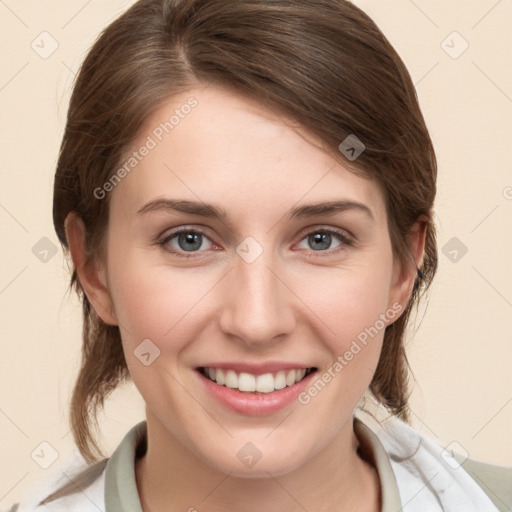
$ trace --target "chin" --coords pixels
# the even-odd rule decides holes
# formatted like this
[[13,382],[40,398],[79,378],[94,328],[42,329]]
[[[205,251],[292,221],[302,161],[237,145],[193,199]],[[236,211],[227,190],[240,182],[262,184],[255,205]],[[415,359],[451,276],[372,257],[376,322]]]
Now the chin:
[[285,475],[303,466],[308,457],[304,449],[304,442],[295,445],[273,442],[268,439],[260,441],[256,440],[252,442],[244,438],[235,438],[222,444],[214,442],[206,446],[201,441],[195,445],[194,452],[204,463],[217,471],[237,478],[250,479],[267,479],[273,476]]
[[226,462],[226,464],[214,464],[213,467],[217,470],[223,473],[228,474],[233,478],[250,479],[265,479],[282,476],[292,472],[303,464],[302,460],[291,461],[288,459],[274,455],[268,458],[264,461],[264,456],[250,467],[240,462],[233,465],[231,460]]

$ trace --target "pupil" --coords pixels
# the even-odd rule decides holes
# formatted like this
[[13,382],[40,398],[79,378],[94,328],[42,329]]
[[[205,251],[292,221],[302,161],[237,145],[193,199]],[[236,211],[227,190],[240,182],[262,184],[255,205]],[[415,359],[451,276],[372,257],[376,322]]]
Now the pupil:
[[[201,245],[200,234],[190,233],[186,233],[184,234],[180,234],[179,238],[179,242],[180,248],[186,251],[191,251],[199,249]],[[183,241],[187,244],[193,244],[193,248],[191,245],[182,245],[181,242]],[[195,240],[195,245],[194,243]]]
[[[179,235],[179,242],[180,248],[186,251],[191,251],[199,249],[201,245],[201,241],[200,240],[201,234],[191,233],[185,233]],[[309,238],[313,240],[313,245],[320,244],[316,248],[321,250],[328,249],[331,240],[331,236],[327,233],[316,233]],[[185,242],[184,246],[188,245],[188,247],[184,247],[182,244],[183,240]]]
[[320,242],[320,247],[317,246],[317,248],[322,249],[326,249],[330,246],[331,235],[330,235],[326,233],[317,233],[312,236],[314,243]]

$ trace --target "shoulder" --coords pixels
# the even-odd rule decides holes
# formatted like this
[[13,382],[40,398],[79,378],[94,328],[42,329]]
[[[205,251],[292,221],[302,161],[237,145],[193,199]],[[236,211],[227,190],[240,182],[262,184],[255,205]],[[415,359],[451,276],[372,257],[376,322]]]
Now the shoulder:
[[[37,486],[32,489],[30,495],[26,495],[21,502],[12,504],[6,509],[2,508],[0,512],[105,512],[106,506],[106,494],[110,495],[111,499],[115,499],[117,491],[121,490],[121,496],[126,499],[126,479],[132,482],[132,494],[137,494],[133,463],[139,449],[145,449],[145,444],[139,441],[145,440],[146,420],[140,422],[130,429],[111,456],[89,466],[77,451],[68,462],[64,463]],[[110,504],[109,509],[114,510],[119,508]]]
[[104,511],[104,476],[106,464],[109,459],[105,459],[92,465],[81,464],[78,469],[76,463],[54,472],[46,479],[35,485],[29,493],[25,495],[21,501],[10,505],[5,511],[2,507],[2,512],[93,512]]
[[[395,467],[400,467],[403,472],[417,476],[417,480],[430,487],[437,493],[437,499],[442,499],[452,508],[456,502],[466,502],[469,510],[504,510],[509,511],[512,506],[510,491],[512,482],[510,469],[480,462],[462,455],[454,453],[449,446],[443,446],[400,420],[396,419],[395,426],[398,430],[406,431],[408,443],[404,443],[401,450],[395,451]],[[508,489],[506,482],[508,478]],[[495,509],[491,508],[493,504]]]
[[512,510],[512,466],[504,466],[489,464],[479,460],[470,458],[452,451],[451,453],[454,459],[471,477],[483,490],[493,502],[500,512]]
[[364,413],[361,418],[372,429],[379,439],[388,457],[397,482],[404,511],[413,510],[444,510],[470,512],[491,511],[510,511],[512,507],[512,468],[489,464],[455,453],[450,449],[451,443],[447,446],[443,446],[395,416],[389,416],[383,420]]

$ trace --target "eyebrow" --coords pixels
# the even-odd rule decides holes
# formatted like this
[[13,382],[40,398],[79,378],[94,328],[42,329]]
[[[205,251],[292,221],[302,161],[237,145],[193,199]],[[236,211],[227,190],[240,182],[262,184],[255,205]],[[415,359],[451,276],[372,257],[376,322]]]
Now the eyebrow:
[[[150,201],[140,208],[137,213],[142,215],[154,211],[176,211],[196,215],[207,218],[217,219],[229,224],[229,218],[227,212],[221,207],[211,204],[187,200],[182,200],[167,198],[162,198]],[[364,204],[356,201],[348,200],[338,200],[336,201],[330,201],[314,204],[308,204],[291,209],[288,214],[289,219],[298,219],[332,215],[339,212],[350,211],[359,211],[364,213],[373,220],[376,220],[370,208]]]

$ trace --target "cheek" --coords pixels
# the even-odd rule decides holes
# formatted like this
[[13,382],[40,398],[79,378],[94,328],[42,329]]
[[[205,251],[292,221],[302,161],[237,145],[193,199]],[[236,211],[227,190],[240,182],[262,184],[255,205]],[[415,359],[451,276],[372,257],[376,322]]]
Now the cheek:
[[319,424],[323,426],[325,436],[334,435],[355,408],[369,387],[379,361],[386,324],[381,318],[387,313],[387,293],[383,291],[382,286],[386,281],[386,275],[368,271],[364,279],[360,274],[350,277],[346,275],[338,282],[324,287],[324,293],[319,294],[316,309],[324,325],[321,339],[329,357],[311,384],[297,399]]
[[[363,263],[346,268],[335,269],[331,268],[318,271],[303,272],[301,278],[296,280],[297,285],[293,289],[304,301],[306,306],[319,318],[319,325],[323,325],[327,339],[332,339],[334,345],[339,344],[338,350],[344,349],[346,343],[355,338],[367,328],[374,326],[381,315],[387,311],[391,279],[391,259],[389,265],[382,261],[374,265]],[[377,327],[383,329],[382,322],[378,321]]]
[[148,264],[148,257],[129,248],[125,251],[112,251],[110,258],[109,280],[115,311],[119,324],[128,364],[134,357],[133,352],[143,340],[148,339],[155,343],[160,350],[170,356],[168,363],[170,367],[174,364],[174,356],[184,349],[200,332],[200,322],[208,317],[205,309],[212,299],[212,291],[219,276],[213,271],[181,268],[160,264]]
[[[387,321],[382,319],[394,320],[395,311],[390,309],[388,302],[392,273],[392,255],[382,251],[380,258],[376,255],[348,268],[328,269],[324,272],[310,272],[302,277],[297,293],[306,298],[307,307],[318,317],[316,337],[322,342],[329,355],[329,359],[318,375],[319,382],[304,393],[301,404],[311,404],[315,411],[327,410],[339,412],[339,421],[343,421],[343,411],[352,410],[368,387],[372,379],[379,360]],[[319,402],[315,397],[321,392],[322,398]],[[321,408],[321,403],[328,404],[327,409]]]
[[170,392],[175,377],[180,383],[183,370],[180,366],[180,356],[183,352],[200,333],[194,306],[198,304],[205,292],[194,286],[187,274],[179,271],[174,272],[164,268],[150,268],[125,260],[124,264],[116,269],[112,277],[114,305],[119,323],[125,360],[132,380],[146,402],[158,410],[182,410],[187,405],[180,402],[184,399],[183,394]]
[[178,332],[183,325],[187,323],[186,316],[194,304],[198,302],[201,296],[200,290],[194,287],[192,281],[183,274],[162,270],[158,273],[153,269],[149,269],[145,272],[141,272],[140,267],[127,265],[116,271],[112,284],[114,305],[121,330],[124,330],[131,343],[137,343],[140,337],[172,342],[175,338],[174,333]]

